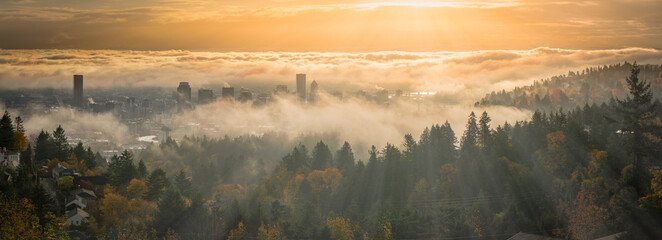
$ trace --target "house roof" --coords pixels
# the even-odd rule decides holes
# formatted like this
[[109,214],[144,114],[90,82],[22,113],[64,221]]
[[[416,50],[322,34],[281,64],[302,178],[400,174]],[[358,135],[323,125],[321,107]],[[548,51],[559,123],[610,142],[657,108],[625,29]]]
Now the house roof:
[[84,218],[88,218],[90,217],[89,213],[88,213],[83,210],[79,208],[77,208],[72,210],[68,212],[67,211],[67,216],[70,218],[76,215],[79,215]]
[[68,201],[68,202],[65,206],[65,207],[69,207],[70,205],[75,204],[79,206],[80,207],[85,207],[84,202],[83,204],[83,199],[78,196],[75,196],[72,200]]
[[75,195],[80,196],[84,198],[85,198],[85,195],[92,196],[93,198],[97,198],[96,194],[93,191],[82,188],[78,188],[80,189],[73,190],[72,193]]
[[520,232],[509,238],[507,239],[510,240],[557,240],[561,238],[556,238],[540,235],[531,234]]
[[104,185],[108,182],[107,181],[106,177],[100,176],[75,176],[74,179],[74,183],[76,184],[80,184],[80,181],[85,180],[83,181],[87,181],[93,184],[94,185]]
[[58,172],[58,173],[67,169],[67,168],[64,167],[58,164],[59,165],[51,170],[54,172]]

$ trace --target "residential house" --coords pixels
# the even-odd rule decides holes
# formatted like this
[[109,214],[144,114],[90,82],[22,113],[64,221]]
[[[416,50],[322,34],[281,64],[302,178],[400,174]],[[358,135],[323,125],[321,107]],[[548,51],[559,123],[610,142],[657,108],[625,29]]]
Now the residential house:
[[87,205],[87,200],[77,195],[75,195],[73,196],[68,197],[65,205],[65,209],[66,211],[70,211],[76,208],[85,209]]
[[67,219],[65,223],[65,225],[70,226],[79,226],[89,221],[90,215],[86,212],[80,208],[76,208],[66,213],[68,214],[67,215]]
[[97,198],[96,194],[92,191],[87,189],[81,188],[78,189],[74,190],[73,189],[70,193],[75,196],[78,196],[84,199],[91,200],[97,200]]
[[90,190],[91,190],[95,193],[97,197],[103,197],[105,190],[105,186],[107,183],[107,179],[103,176],[74,176],[74,186],[77,188],[84,188]]
[[57,181],[60,177],[67,176],[74,176],[74,171],[73,169],[69,169],[65,167],[60,164],[58,164],[58,166],[52,169],[52,174],[53,178]]
[[18,168],[20,164],[20,152],[16,151],[9,151],[5,149],[7,148],[4,148],[0,150],[0,161],[2,166],[4,167],[8,167],[14,169]]

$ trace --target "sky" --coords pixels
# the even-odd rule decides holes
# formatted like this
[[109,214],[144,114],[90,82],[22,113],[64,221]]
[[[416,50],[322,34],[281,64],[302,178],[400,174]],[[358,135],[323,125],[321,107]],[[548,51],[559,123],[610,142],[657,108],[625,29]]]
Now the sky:
[[177,49],[193,51],[250,52],[274,51],[281,52],[340,52],[411,51],[417,52],[503,50],[528,50],[540,47],[593,50],[638,47],[660,49],[662,44],[662,0],[578,0],[574,1],[554,0],[418,1],[330,0],[103,0],[2,0],[0,7],[0,49],[100,49],[123,50],[166,50]]

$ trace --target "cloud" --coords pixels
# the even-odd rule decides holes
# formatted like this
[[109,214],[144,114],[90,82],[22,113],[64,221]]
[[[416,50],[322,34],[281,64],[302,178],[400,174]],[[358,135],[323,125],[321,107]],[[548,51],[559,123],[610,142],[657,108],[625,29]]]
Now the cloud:
[[60,125],[65,129],[66,133],[69,137],[69,141],[77,141],[72,136],[79,138],[84,138],[101,140],[105,140],[112,143],[125,143],[129,142],[133,139],[129,133],[127,126],[121,123],[116,117],[111,114],[94,114],[82,112],[69,108],[49,109],[50,110],[43,109],[39,106],[32,106],[32,109],[24,109],[20,112],[15,110],[11,112],[12,116],[20,116],[24,119],[24,124],[27,134],[33,139],[43,130],[47,132],[52,132]]
[[327,1],[292,1],[278,2],[262,0],[240,1],[155,1],[113,1],[102,8],[91,4],[66,4],[55,1],[38,1],[16,4],[0,3],[0,35],[12,37],[0,41],[0,48],[67,48],[152,50],[185,49],[200,51],[314,51],[357,52],[398,50],[407,51],[462,51],[492,49],[524,49],[546,46],[566,48],[597,49],[633,47],[662,48],[662,28],[657,27],[662,19],[661,1],[628,1],[616,0],[594,1],[544,1],[532,0],[510,1],[375,1],[365,0]]
[[38,87],[69,88],[74,74],[85,74],[85,86],[89,88],[102,87],[159,87],[175,89],[179,81],[189,81],[194,88],[219,86],[226,82],[232,85],[248,87],[256,91],[270,91],[278,84],[287,84],[294,88],[294,73],[307,73],[310,80],[317,80],[323,90],[330,92],[338,90],[354,92],[362,89],[372,91],[376,85],[391,91],[395,90],[437,92],[441,99],[454,99],[458,102],[470,103],[482,95],[491,91],[510,88],[544,78],[590,67],[627,61],[658,64],[662,63],[662,51],[645,48],[630,48],[607,50],[575,50],[552,48],[536,48],[531,50],[517,51],[428,52],[321,53],[317,52],[296,53],[292,52],[196,52],[175,50],[165,51],[66,50],[0,50],[0,87],[4,89],[33,88]]
[[176,138],[193,135],[213,137],[230,136],[240,136],[244,134],[284,134],[294,141],[312,136],[319,137],[332,146],[340,146],[345,141],[350,142],[356,154],[365,161],[371,145],[381,148],[388,143],[400,145],[405,134],[411,134],[417,138],[425,128],[435,124],[443,124],[446,120],[450,123],[459,139],[464,130],[468,115],[472,111],[479,113],[487,110],[493,121],[493,128],[507,121],[512,122],[528,119],[532,112],[506,107],[475,108],[459,105],[449,105],[431,101],[421,104],[405,101],[398,102],[386,107],[349,96],[342,100],[323,94],[317,104],[313,105],[300,104],[295,97],[287,97],[279,98],[270,105],[262,107],[253,107],[248,104],[235,103],[220,101],[207,105],[199,106],[194,110],[177,115],[173,120],[171,135]]

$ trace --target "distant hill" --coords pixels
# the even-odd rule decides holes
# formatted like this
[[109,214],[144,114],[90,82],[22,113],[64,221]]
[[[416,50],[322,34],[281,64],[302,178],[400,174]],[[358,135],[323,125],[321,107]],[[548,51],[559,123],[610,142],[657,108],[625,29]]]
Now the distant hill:
[[[574,108],[578,106],[598,104],[608,101],[613,97],[623,98],[628,94],[625,80],[634,65],[630,63],[626,63],[584,69],[580,72],[570,72],[566,75],[562,75],[536,81],[531,85],[523,87],[518,87],[510,91],[491,92],[475,104],[478,106],[502,105],[543,111]],[[662,98],[662,65],[652,65],[640,65],[641,72],[638,78],[648,81],[651,85],[655,98]]]

